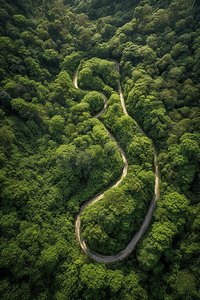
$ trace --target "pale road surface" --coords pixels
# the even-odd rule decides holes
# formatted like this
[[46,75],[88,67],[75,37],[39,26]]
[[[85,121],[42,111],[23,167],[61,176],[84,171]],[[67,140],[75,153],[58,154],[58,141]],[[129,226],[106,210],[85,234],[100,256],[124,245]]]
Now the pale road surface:
[[[84,252],[91,258],[96,261],[100,262],[109,263],[113,263],[122,260],[126,257],[131,253],[149,225],[151,218],[156,207],[156,203],[158,199],[159,193],[159,180],[158,173],[157,156],[157,152],[156,148],[154,144],[152,144],[154,151],[154,157],[155,173],[156,177],[155,182],[155,194],[152,199],[149,208],[141,226],[139,230],[133,237],[130,243],[126,247],[126,248],[115,255],[111,255],[107,256],[99,254],[95,252],[87,246],[81,235],[81,224],[80,217],[82,213],[85,208],[103,198],[105,192],[110,189],[117,186],[127,174],[127,170],[128,164],[126,159],[125,154],[120,146],[111,134],[110,134],[106,128],[109,137],[116,143],[124,162],[124,167],[123,172],[119,180],[111,187],[105,190],[101,194],[96,196],[90,200],[84,203],[81,207],[78,215],[76,219],[75,228],[75,232],[78,240]],[[124,113],[128,115],[125,105],[121,87],[120,81],[118,81],[118,87],[120,98]],[[105,95],[101,94],[104,98],[105,102],[104,107],[101,112],[93,117],[98,118],[101,114],[105,112],[107,108],[107,99]],[[74,78],[74,84],[76,88],[78,88],[77,79],[78,71],[77,71]],[[119,73],[119,65],[117,61],[114,61],[116,65],[116,69]],[[138,124],[137,127],[142,134],[146,136]]]

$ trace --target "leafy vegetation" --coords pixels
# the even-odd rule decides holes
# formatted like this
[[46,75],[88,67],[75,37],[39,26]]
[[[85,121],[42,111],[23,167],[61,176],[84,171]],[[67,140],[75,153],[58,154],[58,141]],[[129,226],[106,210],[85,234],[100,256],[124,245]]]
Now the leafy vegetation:
[[[200,299],[199,281],[200,221],[200,102],[199,67],[200,45],[200,9],[198,1],[187,0],[95,1],[25,1],[0,0],[0,7],[0,213],[0,298],[4,300],[11,299],[57,299],[120,299],[169,300]],[[123,167],[123,161],[115,143],[108,137],[105,127],[112,133],[126,153],[129,165],[127,175],[119,186],[106,192],[104,198],[85,209],[81,217],[83,236],[93,250],[108,255],[116,253],[124,248],[140,227],[154,193],[153,140],[159,151],[160,194],[157,207],[149,227],[133,252],[124,261],[109,265],[93,261],[83,253],[75,236],[74,225],[80,205],[111,185],[120,177]],[[124,116],[117,90],[120,78],[129,116]],[[99,119],[93,118],[104,106],[104,99],[96,91],[102,91],[108,98],[108,109]],[[78,67],[78,84],[83,90],[76,89],[72,81]],[[116,71],[112,58],[120,62],[120,74]],[[148,137],[143,136],[137,129],[137,122]]]

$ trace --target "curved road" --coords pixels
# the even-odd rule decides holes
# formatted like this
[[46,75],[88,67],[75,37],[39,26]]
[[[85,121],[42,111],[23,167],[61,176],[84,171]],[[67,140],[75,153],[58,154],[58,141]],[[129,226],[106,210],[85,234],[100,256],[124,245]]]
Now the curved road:
[[[115,255],[111,255],[107,256],[99,254],[90,249],[86,244],[82,237],[81,232],[81,224],[80,217],[84,209],[91,204],[92,204],[103,198],[104,194],[108,189],[101,194],[96,196],[82,205],[78,215],[76,219],[75,228],[75,232],[81,246],[83,250],[88,256],[96,261],[100,262],[109,263],[113,263],[123,259],[131,253],[149,225],[151,218],[156,207],[156,203],[158,199],[159,193],[159,180],[158,173],[157,156],[157,152],[156,148],[154,144],[152,144],[154,151],[154,160],[156,180],[155,181],[155,194],[153,197],[146,215],[141,226],[139,230],[133,237],[130,243],[126,247],[126,248]],[[127,174],[127,170],[128,164],[126,159],[125,154],[120,146],[114,138],[106,128],[108,135],[111,139],[117,143],[117,146],[120,152],[124,162],[124,167],[123,172],[119,180],[111,187],[109,189],[118,185]],[[125,104],[121,87],[120,81],[118,81],[118,89],[120,96],[120,98],[124,113],[128,115]],[[107,99],[105,95],[101,94],[104,98],[105,102],[104,107],[101,112],[93,117],[98,118],[101,114],[105,112],[107,108]],[[78,88],[77,79],[78,71],[77,71],[74,78],[74,84],[76,88]],[[119,65],[117,61],[114,61],[116,66],[117,71],[119,72]],[[142,134],[146,136],[138,124],[137,127]]]

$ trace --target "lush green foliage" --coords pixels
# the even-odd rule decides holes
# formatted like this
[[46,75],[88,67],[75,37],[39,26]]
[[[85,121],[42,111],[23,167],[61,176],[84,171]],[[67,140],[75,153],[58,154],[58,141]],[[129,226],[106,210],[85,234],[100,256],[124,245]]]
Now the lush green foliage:
[[[0,295],[1,300],[82,299],[118,299],[171,300],[200,299],[199,281],[200,223],[200,101],[199,83],[200,67],[200,9],[198,1],[188,0],[147,0],[135,1],[64,1],[67,6],[55,1],[1,0],[0,5],[0,192]],[[81,204],[106,188],[120,177],[123,167],[123,162],[115,143],[110,140],[105,129],[105,125],[125,150],[129,165],[127,176],[118,187],[108,191],[103,199],[85,210],[82,216],[83,235],[89,245],[98,252],[106,254],[115,253],[124,248],[140,226],[154,192],[153,153],[150,137],[159,149],[160,185],[160,195],[156,211],[149,227],[133,253],[122,262],[108,265],[90,260],[81,250],[75,236],[74,223]],[[119,77],[112,59],[120,61],[120,79],[129,116],[124,116],[117,91],[117,84]],[[104,105],[103,99],[95,90],[103,91],[108,97],[108,109],[101,117],[101,122],[93,117]],[[87,92],[76,89],[72,81],[78,67],[79,71],[78,83],[81,88],[92,90]],[[149,138],[138,132],[136,122],[140,125]]]
[[78,80],[78,81],[80,88],[87,89],[91,89],[103,91],[104,87],[105,89],[105,84],[117,90],[118,84],[119,74],[116,70],[116,68],[114,62],[110,62],[106,60],[102,60],[98,58],[93,58],[91,59],[86,61],[82,60],[79,67]]
[[[121,26],[131,20],[134,12],[134,10],[140,0],[129,1],[131,0],[126,0],[122,2],[118,0],[113,1],[107,0],[102,1],[98,0],[94,1],[84,1],[82,0],[78,2],[74,0],[63,0],[64,4],[69,4],[74,7],[75,11],[78,13],[85,13],[92,20],[98,19],[99,25],[100,27],[102,22],[108,23],[102,30],[102,34],[105,35],[110,36],[111,32],[115,31],[116,27]],[[109,18],[106,19],[107,15]]]

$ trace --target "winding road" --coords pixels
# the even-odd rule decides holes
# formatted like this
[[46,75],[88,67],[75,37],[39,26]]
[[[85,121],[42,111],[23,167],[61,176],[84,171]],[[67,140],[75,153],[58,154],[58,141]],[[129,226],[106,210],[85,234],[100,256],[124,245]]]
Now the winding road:
[[[154,151],[154,157],[155,173],[156,177],[155,182],[155,193],[152,199],[148,210],[141,226],[138,232],[134,235],[132,239],[125,249],[121,251],[117,254],[108,256],[99,254],[95,252],[87,246],[81,234],[81,223],[80,218],[82,213],[85,208],[103,198],[105,192],[110,189],[118,185],[126,175],[128,166],[127,160],[124,152],[113,136],[109,132],[106,128],[109,137],[116,143],[124,162],[124,167],[123,172],[120,178],[114,185],[107,189],[101,194],[96,196],[82,205],[76,219],[75,228],[75,232],[78,240],[84,252],[91,258],[96,261],[100,262],[109,263],[113,263],[122,260],[126,257],[131,253],[149,225],[151,218],[156,207],[156,203],[158,199],[159,193],[159,181],[157,159],[157,152],[156,148],[154,144],[152,144]],[[124,99],[121,87],[120,81],[118,81],[118,89],[120,96],[120,98],[124,113],[128,115],[125,105]],[[97,118],[106,111],[107,107],[107,99],[105,95],[101,94],[104,98],[105,102],[104,107],[101,112],[100,112],[93,118]],[[74,84],[77,89],[79,88],[77,83],[77,79],[78,71],[77,71],[74,78]],[[119,73],[119,65],[117,61],[114,61],[116,66],[116,69]],[[138,130],[144,135],[146,136],[142,129],[137,125]]]

